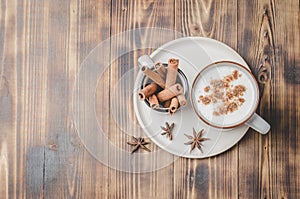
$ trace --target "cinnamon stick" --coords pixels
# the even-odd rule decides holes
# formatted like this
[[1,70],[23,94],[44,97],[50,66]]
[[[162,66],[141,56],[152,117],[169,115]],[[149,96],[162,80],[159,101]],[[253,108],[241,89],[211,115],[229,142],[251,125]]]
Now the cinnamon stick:
[[178,65],[179,61],[180,60],[172,58],[168,60],[168,68],[166,78],[166,82],[165,84],[166,88],[170,87],[175,84],[177,76]]
[[171,103],[171,100],[166,100],[168,101],[165,101],[163,105],[165,108],[169,108]]
[[156,72],[164,79],[165,79],[166,73],[166,69],[164,65],[160,62],[157,62],[154,66]]
[[156,95],[154,94],[150,96],[148,100],[150,104],[150,107],[153,109],[155,109],[159,107],[159,103]]
[[183,87],[179,84],[177,83],[170,87],[163,90],[157,94],[157,99],[158,97],[159,102],[163,102],[168,100],[178,95],[183,92]]
[[139,97],[140,100],[144,100],[150,96],[154,93],[155,93],[158,87],[159,86],[155,83],[153,82],[151,83],[145,87],[138,93]]
[[162,88],[164,89],[165,88],[165,84],[164,81],[159,74],[153,71],[149,68],[145,66],[144,65],[141,69],[141,70],[145,75],[151,79],[158,85]]
[[169,114],[172,115],[177,111],[179,104],[179,102],[177,98],[178,97],[174,97],[171,99],[171,103],[169,109]]
[[178,98],[179,103],[181,106],[185,106],[187,102],[185,97],[184,93],[180,93],[182,94],[177,95],[177,100]]

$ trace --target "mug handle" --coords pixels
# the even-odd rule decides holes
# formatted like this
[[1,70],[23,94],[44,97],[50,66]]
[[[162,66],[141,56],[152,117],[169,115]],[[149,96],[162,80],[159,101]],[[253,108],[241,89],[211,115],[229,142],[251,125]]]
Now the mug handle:
[[261,117],[258,114],[254,113],[250,119],[245,123],[247,125],[258,132],[262,134],[266,134],[268,133],[270,129],[270,125]]

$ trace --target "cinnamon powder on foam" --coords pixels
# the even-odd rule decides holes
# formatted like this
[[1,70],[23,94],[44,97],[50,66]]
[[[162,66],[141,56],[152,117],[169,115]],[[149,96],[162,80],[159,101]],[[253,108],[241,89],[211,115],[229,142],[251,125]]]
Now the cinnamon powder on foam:
[[[204,92],[209,94],[203,96],[204,95],[200,95],[199,98],[198,102],[201,103],[200,102],[204,104],[204,105],[208,105],[212,103],[217,103],[221,102],[221,104],[214,110],[213,114],[216,116],[227,114],[236,111],[245,101],[245,99],[241,97],[243,96],[246,90],[245,86],[240,84],[233,87],[230,83],[238,79],[242,76],[237,70],[233,70],[232,74],[226,76],[222,79],[211,80],[209,85],[204,88]],[[211,92],[209,95],[210,90]]]

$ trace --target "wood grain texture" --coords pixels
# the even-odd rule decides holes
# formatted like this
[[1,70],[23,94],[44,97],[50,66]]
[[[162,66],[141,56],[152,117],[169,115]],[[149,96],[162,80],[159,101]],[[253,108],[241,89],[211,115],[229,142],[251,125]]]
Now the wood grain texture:
[[[272,36],[273,20],[273,15],[272,10],[267,10],[270,6],[269,1],[260,2],[248,2],[238,3],[239,13],[239,18],[244,20],[239,20],[238,42],[239,44],[238,51],[247,62],[251,68],[252,71],[256,74],[260,67],[268,63],[273,64],[274,60],[274,44]],[[239,166],[239,176],[240,198],[269,198],[273,188],[269,186],[271,175],[270,177],[269,151],[268,141],[273,134],[274,125],[272,124],[272,128],[271,133],[265,136],[261,136],[251,130],[250,131],[241,142],[239,146],[239,159],[241,160]],[[263,85],[260,106],[258,111],[266,120],[270,122],[270,80]],[[272,70],[269,66],[268,71],[272,74]],[[252,153],[247,152],[251,149]]]
[[[284,1],[264,0],[242,1],[234,0],[215,1],[209,0],[168,0],[164,1],[146,0],[108,0],[0,0],[0,198],[178,198],[300,198],[300,123],[300,2],[296,0]],[[246,61],[257,78],[261,68],[267,69],[267,78],[260,84],[261,100],[257,113],[263,116],[272,126],[271,132],[264,136],[250,130],[238,144],[226,152],[215,157],[199,160],[180,158],[167,167],[150,173],[134,174],[114,170],[97,161],[85,148],[77,133],[77,128],[72,113],[72,94],[77,74],[83,61],[93,48],[102,41],[124,31],[144,27],[156,27],[173,29],[188,36],[204,36],[222,41],[237,51]],[[111,113],[112,89],[122,76],[137,66],[137,58],[142,54],[151,53],[154,49],[139,49],[122,56],[115,60],[110,59],[112,63],[99,81],[95,93],[97,118],[110,141],[120,148],[130,150],[126,143],[130,136],[119,127],[112,116],[103,112]],[[147,31],[142,37],[131,40],[125,38],[119,41],[119,47],[150,42],[162,45],[167,38],[156,38],[150,41],[152,33]],[[111,57],[119,52],[111,50],[106,56]],[[157,146],[151,143],[151,151],[159,150]],[[106,156],[118,156],[109,150]],[[124,99],[117,99],[121,105]],[[128,122],[128,118],[124,118],[123,122]],[[123,89],[131,87],[126,84]]]
[[272,104],[272,111],[271,120],[275,122],[274,135],[271,140],[272,145],[271,146],[271,163],[272,167],[271,174],[273,177],[271,185],[275,190],[271,192],[273,197],[292,198],[298,198],[300,193],[299,183],[300,177],[299,171],[300,167],[299,162],[299,146],[300,141],[299,134],[299,116],[300,118],[299,105],[300,102],[299,97],[299,80],[300,64],[299,60],[300,48],[300,44],[299,37],[300,33],[299,14],[300,2],[295,1],[287,3],[281,2],[277,4],[273,3],[274,17],[276,19],[274,22],[274,31],[275,54],[274,75],[272,85],[274,87],[271,100]]

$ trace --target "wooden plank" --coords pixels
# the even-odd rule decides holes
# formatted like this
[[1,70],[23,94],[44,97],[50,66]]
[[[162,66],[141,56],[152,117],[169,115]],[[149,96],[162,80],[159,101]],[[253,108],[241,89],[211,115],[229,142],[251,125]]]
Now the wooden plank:
[[24,181],[24,186],[17,187],[19,190],[24,192],[24,196],[29,197],[43,197],[44,178],[44,145],[46,116],[45,107],[46,91],[45,87],[47,79],[45,78],[47,71],[47,66],[44,60],[46,52],[44,44],[47,39],[47,26],[44,21],[36,20],[43,17],[47,12],[44,13],[44,5],[41,1],[39,5],[34,2],[23,1],[18,4],[18,21],[17,23],[21,32],[18,33],[18,45],[22,52],[19,57],[20,61],[19,60],[18,74],[19,80],[18,89],[19,91],[18,98],[20,110],[18,114],[20,116],[18,130],[23,135],[19,137],[20,146],[24,145],[24,150],[19,152],[20,154],[24,153],[24,160],[20,159],[26,167],[23,175],[27,178]]
[[[49,1],[49,14],[46,19],[49,23],[48,56],[47,64],[49,65],[47,86],[48,90],[47,102],[47,117],[48,121],[47,128],[46,141],[49,146],[45,150],[45,198],[66,198],[70,197],[87,198],[107,198],[107,193],[108,181],[107,176],[108,168],[96,161],[82,145],[88,143],[82,143],[78,136],[76,126],[72,116],[72,97],[73,85],[81,63],[95,46],[101,41],[109,37],[110,19],[110,0],[104,3],[99,1],[92,0],[88,1]],[[108,99],[108,94],[106,93],[100,97],[102,103],[100,108],[109,104]],[[103,115],[101,119],[105,121],[106,127],[109,122],[109,115]],[[104,91],[107,86],[106,84],[101,84]],[[91,85],[83,85],[82,86],[88,87]]]
[[[77,66],[79,66],[92,50],[102,41],[110,37],[110,33],[111,1],[104,1],[91,0],[87,1],[73,1],[70,6],[70,11],[71,15],[70,22],[71,26],[70,33],[77,34],[72,36],[72,40],[70,43],[70,61],[74,60],[75,56],[77,59]],[[98,161],[84,148],[84,153],[78,156],[82,159],[77,163],[80,163],[78,167],[78,179],[80,180],[78,184],[78,193],[75,195],[81,198],[108,198],[108,189],[109,185],[108,172],[109,168]],[[110,118],[108,114],[100,114],[103,112],[108,112],[106,110],[109,104],[109,90],[107,89],[109,80],[109,76],[106,72],[102,78],[98,83],[97,89],[101,90],[101,92],[96,92],[96,113],[101,116],[97,118],[101,126],[105,132],[109,131]],[[88,88],[91,85],[82,85]],[[110,56],[110,52],[107,52],[107,56]],[[84,143],[78,142],[82,144],[87,144],[89,143]],[[79,72],[77,67],[76,72]]]
[[[113,35],[129,30],[140,28],[156,27],[159,28],[169,28],[173,29],[174,25],[174,11],[172,11],[174,4],[174,0],[160,1],[127,1],[113,0],[112,3],[114,5],[112,11],[112,27],[111,31]],[[173,192],[173,166],[171,165],[167,167],[154,172],[137,174],[133,174],[110,170],[109,175],[109,198],[172,198]],[[140,49],[132,52],[129,52],[124,56],[113,62],[110,70],[111,76],[111,90],[119,80],[128,71],[134,67],[137,67],[137,61],[138,57],[144,54],[150,54],[153,50],[145,49]],[[119,40],[118,47],[122,50],[123,46],[132,46],[132,48],[137,47],[137,43],[141,43],[144,45],[148,43],[155,44],[163,44],[166,38],[153,38],[152,32],[148,30],[140,37],[130,39],[128,38],[123,38]],[[109,139],[119,147],[125,150],[131,150],[125,142],[131,138],[130,137],[131,132],[122,131],[115,122],[111,123]],[[151,150],[155,151],[159,149],[153,144],[151,144]],[[128,89],[131,83],[126,83],[123,87],[124,89]],[[157,163],[155,159],[148,162],[155,166]],[[124,99],[120,98],[117,104],[124,104]],[[134,129],[134,125],[129,121],[130,123],[129,129]],[[131,74],[134,79],[136,72]],[[125,117],[123,122],[127,122]],[[119,154],[110,154],[114,156]],[[113,51],[111,53],[119,53]],[[169,11],[164,10],[168,8]]]
[[19,48],[19,45],[24,44],[16,37],[21,34],[21,24],[19,23],[22,17],[18,12],[20,4],[16,1],[0,1],[0,8],[1,11],[0,16],[0,64],[1,64],[0,71],[0,188],[1,196],[4,198],[20,198],[24,197],[26,189],[25,173],[26,147],[27,141],[22,129],[20,127],[24,121],[24,110],[22,106],[23,98],[18,98],[22,92],[22,88],[17,87],[22,85],[19,68],[20,70],[22,67],[22,62],[21,58],[17,56],[17,53],[23,54],[24,50]]
[[44,184],[44,198],[60,198],[74,196],[73,188],[74,185],[72,180],[74,169],[76,173],[76,166],[72,167],[72,164],[76,164],[79,159],[77,156],[78,151],[70,143],[70,139],[73,132],[71,132],[69,127],[70,119],[68,108],[68,102],[71,94],[68,83],[68,63],[66,57],[66,52],[68,49],[68,39],[69,13],[70,11],[68,2],[49,1],[46,6],[48,14],[45,19],[48,26],[48,39],[46,44],[47,46],[47,59],[44,61],[48,64],[47,73],[47,81],[46,88],[48,89],[46,103],[47,118],[45,139],[46,145],[45,149]]
[[300,41],[300,2],[296,1],[284,2],[280,1],[272,4],[269,8],[271,16],[275,19],[273,32],[274,38],[276,61],[273,67],[272,84],[272,95],[271,102],[273,113],[270,118],[273,123],[271,142],[271,161],[272,169],[270,174],[273,178],[269,186],[275,188],[272,192],[272,198],[300,198],[300,175],[299,171],[300,167],[299,162],[300,162],[299,147],[300,140],[299,131],[300,127],[299,120],[300,114],[299,107],[300,103],[299,99],[300,89]]
[[[238,181],[237,177],[238,171],[238,147],[233,147],[232,149],[216,157],[200,160],[196,160],[180,159],[174,163],[174,172],[178,174],[174,176],[174,190],[175,198],[197,198],[201,197],[208,198],[238,198]],[[176,23],[176,30],[182,32],[188,36],[201,36],[213,38],[223,42],[237,50],[237,1],[230,0],[228,1],[212,1],[190,0],[188,1],[176,1],[175,5],[176,11],[175,19]]]
[[[274,53],[273,32],[274,25],[272,17],[272,11],[266,14],[264,8],[268,7],[268,1],[246,1],[242,2],[238,1],[238,16],[240,19],[238,25],[238,51],[248,64],[254,74],[257,76],[260,67],[267,67],[267,71],[271,71],[270,65],[274,64]],[[265,136],[259,135],[256,131],[250,130],[240,144],[239,151],[239,196],[242,198],[269,198],[273,188],[269,186],[271,175],[270,177],[269,152],[269,140],[272,135],[272,133]],[[270,121],[270,92],[270,81],[268,81],[260,85],[261,89],[261,100],[258,112],[261,115],[268,121]]]

